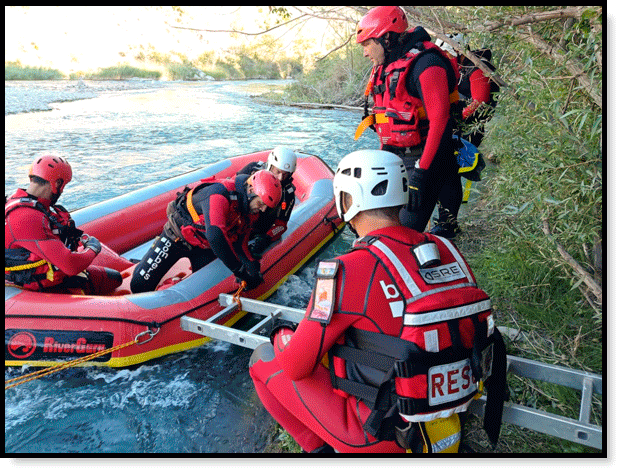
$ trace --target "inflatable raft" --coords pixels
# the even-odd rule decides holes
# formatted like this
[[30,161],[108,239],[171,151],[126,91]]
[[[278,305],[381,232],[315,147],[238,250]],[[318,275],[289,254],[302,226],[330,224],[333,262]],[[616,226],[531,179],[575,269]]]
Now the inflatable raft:
[[[213,176],[220,178],[231,177],[251,161],[265,161],[270,151],[265,151],[227,159],[124,195],[74,211],[72,215],[78,227],[88,234],[96,237],[105,245],[93,264],[119,269],[124,278],[123,284],[110,296],[75,295],[33,292],[5,284],[5,366],[44,366],[99,354],[95,358],[80,364],[126,367],[204,344],[209,339],[181,329],[180,318],[184,316],[205,320],[217,315],[221,308],[218,302],[219,293],[234,293],[239,287],[231,273],[219,259],[192,274],[188,259],[181,259],[163,278],[155,291],[131,295],[129,285],[135,260],[141,259],[156,236],[160,234],[166,219],[166,206],[186,184],[198,184],[201,179]],[[332,187],[333,171],[317,156],[298,154],[297,168],[293,178],[297,199],[285,234],[265,252],[260,261],[265,283],[242,296],[264,300],[337,234],[345,224],[337,218]],[[245,311],[227,315],[217,324],[233,326],[244,316]],[[124,346],[111,352],[105,351]]]

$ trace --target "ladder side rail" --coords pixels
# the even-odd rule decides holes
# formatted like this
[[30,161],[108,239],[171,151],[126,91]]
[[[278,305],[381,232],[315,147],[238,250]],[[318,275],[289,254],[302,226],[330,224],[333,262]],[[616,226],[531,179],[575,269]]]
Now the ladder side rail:
[[[293,322],[298,323],[305,317],[305,310],[285,306],[253,299],[245,298],[240,298],[241,306],[243,311],[251,312],[261,315],[268,316],[277,311],[281,312],[279,318]],[[222,294],[219,295],[219,303],[223,306],[231,305],[234,301],[233,297],[229,294]]]
[[254,349],[259,345],[270,341],[268,337],[258,335],[248,332],[194,318],[185,315],[180,318],[180,325],[183,330],[192,332],[215,339],[217,339],[247,348]]
[[[504,407],[502,420],[507,423],[580,444],[602,450],[602,427],[595,425],[581,422],[573,419],[520,405],[506,402]],[[483,395],[480,399],[472,401],[468,411],[483,418],[487,397]]]
[[[590,373],[514,356],[508,355],[507,360],[508,371],[519,376],[565,386],[582,392],[582,396],[579,420],[557,415],[509,402],[504,403],[503,421],[515,425],[598,449],[602,449],[602,427],[589,423],[593,393],[602,394],[602,376]],[[270,340],[268,337],[256,334],[278,318],[298,323],[304,318],[306,311],[253,299],[240,298],[240,310],[266,316],[250,330],[244,331],[213,323],[217,318],[213,317],[205,321],[186,316],[181,317],[181,329],[252,349]],[[217,313],[221,316],[232,312],[239,307],[230,294],[220,294],[218,303],[227,308]],[[487,397],[483,396],[469,405],[469,411],[483,417]]]
[[583,391],[585,377],[592,381],[593,390],[598,394],[602,395],[602,376],[587,372],[527,359],[509,355],[507,356],[508,366],[508,371],[520,376],[552,383]]

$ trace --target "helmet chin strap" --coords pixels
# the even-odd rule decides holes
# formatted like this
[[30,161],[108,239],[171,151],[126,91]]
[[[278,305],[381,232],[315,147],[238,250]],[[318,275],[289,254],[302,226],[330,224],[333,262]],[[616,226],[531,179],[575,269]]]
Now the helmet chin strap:
[[348,227],[355,236],[357,240],[358,239],[361,238],[355,229],[352,225],[351,222],[348,222],[347,225]]

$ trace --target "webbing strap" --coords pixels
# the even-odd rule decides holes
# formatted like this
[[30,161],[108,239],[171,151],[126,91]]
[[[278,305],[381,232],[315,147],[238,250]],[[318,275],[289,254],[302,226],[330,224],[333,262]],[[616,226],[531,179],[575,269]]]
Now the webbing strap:
[[194,207],[192,202],[192,198],[193,190],[190,190],[187,194],[186,203],[186,207],[194,223],[197,223],[199,220],[199,216]]
[[354,140],[358,140],[364,131],[369,127],[377,123],[388,123],[389,119],[385,115],[384,113],[373,114],[369,115],[363,119],[357,128],[355,133]]

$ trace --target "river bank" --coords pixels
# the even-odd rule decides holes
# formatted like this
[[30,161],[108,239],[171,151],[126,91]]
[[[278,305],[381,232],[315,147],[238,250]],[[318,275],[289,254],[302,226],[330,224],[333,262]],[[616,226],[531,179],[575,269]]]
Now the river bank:
[[5,115],[29,112],[51,110],[54,103],[94,98],[106,93],[111,93],[123,91],[151,89],[160,88],[166,86],[167,82],[137,79],[110,81],[73,80],[51,81],[5,81]]

